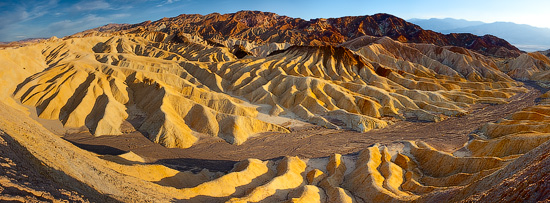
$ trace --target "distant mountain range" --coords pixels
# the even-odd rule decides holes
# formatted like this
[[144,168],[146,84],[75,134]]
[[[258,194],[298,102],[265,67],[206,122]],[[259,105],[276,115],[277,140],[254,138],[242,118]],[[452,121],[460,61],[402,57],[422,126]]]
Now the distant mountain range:
[[47,38],[27,38],[22,40],[10,42],[0,42],[0,48],[13,47],[20,46],[29,43],[34,43]]
[[479,21],[470,21],[459,19],[448,18],[442,19],[432,18],[430,19],[409,19],[408,21],[426,29],[446,34],[451,33],[471,33],[477,35],[481,35],[490,34],[506,40],[521,50],[530,52],[550,49],[550,28],[540,28],[527,25],[508,22],[502,22],[486,23]]

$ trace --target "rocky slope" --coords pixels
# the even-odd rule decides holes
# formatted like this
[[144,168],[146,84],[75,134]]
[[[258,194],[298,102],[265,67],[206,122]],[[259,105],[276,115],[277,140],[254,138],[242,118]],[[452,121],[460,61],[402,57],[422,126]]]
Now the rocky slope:
[[[355,155],[333,155],[327,158],[304,160],[297,157],[287,157],[275,161],[245,160],[237,163],[231,172],[224,173],[214,173],[204,170],[199,173],[181,172],[159,165],[143,164],[141,158],[130,153],[102,159],[91,153],[84,151],[61,139],[21,113],[1,103],[0,114],[4,116],[0,126],[3,130],[2,136],[10,139],[11,145],[29,149],[29,154],[42,163],[37,170],[50,175],[70,189],[77,190],[89,197],[96,191],[107,194],[112,198],[123,201],[156,201],[183,200],[189,202],[254,202],[261,201],[322,202],[416,201],[455,201],[468,198],[472,199],[541,200],[549,198],[544,184],[548,179],[546,174],[549,142],[547,133],[535,132],[536,124],[522,124],[510,133],[501,134],[481,129],[477,137],[460,150],[452,154],[439,151],[422,142],[405,142],[390,146],[374,145]],[[509,119],[526,122],[530,121],[547,123],[546,118],[529,118],[522,115],[547,115],[547,106],[542,105],[526,109],[521,113],[512,114]],[[514,190],[506,193],[510,185],[515,185]],[[528,174],[539,174],[541,180]],[[84,190],[81,184],[91,187]]]
[[386,36],[401,42],[428,43],[440,46],[457,46],[471,49],[483,54],[500,57],[516,57],[521,53],[518,49],[504,40],[491,35],[477,36],[470,34],[450,34],[446,35],[429,30],[425,30],[418,26],[402,19],[388,14],[378,14],[370,16],[355,16],[336,18],[306,20],[277,15],[273,13],[256,11],[241,11],[236,13],[222,14],[215,13],[207,15],[182,15],[171,18],[164,18],[154,22],[148,21],[139,24],[114,26],[110,25],[92,30],[83,33],[95,31],[106,32],[127,32],[143,30],[154,31],[159,31],[170,34],[175,34],[181,32],[199,36],[207,40],[222,41],[230,39],[244,40],[262,45],[272,43],[288,43],[298,45],[336,45],[361,36]]
[[[9,155],[2,154],[2,167],[10,171],[0,183],[0,200],[42,200],[64,199],[100,201],[151,202],[181,201],[190,202],[384,202],[486,200],[540,200],[549,198],[545,175],[533,176],[548,171],[547,160],[550,135],[548,93],[542,95],[536,105],[518,111],[496,122],[490,122],[470,134],[471,138],[461,149],[449,153],[437,149],[421,141],[406,141],[374,145],[354,154],[307,159],[289,156],[272,160],[245,159],[235,164],[232,170],[217,172],[207,170],[179,171],[165,165],[149,163],[142,157],[130,151],[119,155],[99,155],[80,149],[46,129],[42,119],[59,122],[67,133],[85,131],[97,136],[126,134],[135,129],[153,142],[172,148],[188,148],[206,137],[237,145],[262,132],[288,133],[290,124],[304,122],[326,128],[363,132],[388,127],[399,121],[435,122],[464,115],[476,104],[505,104],[514,96],[527,91],[515,78],[537,80],[541,90],[545,88],[548,57],[539,53],[519,54],[498,39],[465,35],[455,36],[461,44],[471,37],[478,44],[453,46],[452,37],[426,31],[392,16],[382,15],[306,21],[261,12],[240,12],[235,14],[187,15],[134,25],[113,25],[62,39],[54,38],[25,46],[0,50],[0,86],[0,150],[10,151]],[[18,174],[30,174],[39,180],[46,179],[45,187],[60,183],[60,187],[49,188],[27,187],[14,178]],[[14,170],[10,160],[31,168],[30,173]],[[29,158],[13,158],[14,148]],[[485,55],[499,55],[510,58],[496,58]],[[517,185],[514,192],[508,185]],[[46,196],[39,199],[41,190]]]
[[[74,38],[66,40],[53,40],[34,46],[43,55],[35,58],[37,70],[44,69],[9,90],[14,92],[14,97],[24,105],[35,106],[39,118],[60,120],[65,127],[77,128],[86,126],[94,136],[123,134],[120,127],[125,120],[133,121],[136,128],[155,142],[168,147],[186,148],[199,140],[196,133],[220,138],[230,143],[241,144],[254,133],[267,131],[288,132],[281,124],[265,119],[265,115],[296,118],[324,127],[337,129],[344,128],[362,132],[377,128],[383,128],[397,119],[413,119],[438,122],[449,116],[459,116],[467,113],[464,109],[474,103],[502,103],[516,93],[524,91],[516,82],[498,70],[492,60],[474,52],[458,48],[442,48],[434,45],[404,44],[387,38],[363,37],[349,42],[342,47],[324,46],[295,46],[263,58],[249,58],[240,60],[226,48],[210,46],[192,42],[173,43],[174,38],[184,38],[157,32],[144,32],[119,36]],[[356,52],[344,46],[355,48]]]
[[500,70],[506,73],[510,76],[517,79],[522,80],[549,81],[550,59],[546,56],[539,52],[533,52],[531,53],[522,53],[519,57],[505,60],[497,62],[501,64],[499,64]]
[[432,30],[446,34],[449,33],[470,33],[478,35],[490,34],[504,39],[520,49],[524,51],[531,52],[543,50],[550,48],[550,29],[535,27],[524,24],[518,24],[510,22],[500,22],[486,23],[479,21],[471,21],[448,18],[442,19],[433,18],[429,19],[410,19],[407,21],[418,25],[425,29]]

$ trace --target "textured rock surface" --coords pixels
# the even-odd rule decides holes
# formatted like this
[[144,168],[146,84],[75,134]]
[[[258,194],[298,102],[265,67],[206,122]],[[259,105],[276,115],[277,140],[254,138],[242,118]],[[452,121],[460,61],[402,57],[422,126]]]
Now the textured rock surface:
[[[476,142],[502,143],[502,138],[487,139],[476,138],[459,151],[469,150],[471,155],[459,156],[439,151],[422,142],[409,142],[401,143],[396,152],[378,144],[366,149],[356,155],[351,155],[353,162],[345,163],[343,156],[336,154],[328,158],[322,168],[314,168],[320,164],[313,164],[306,170],[306,163],[296,157],[287,157],[277,161],[263,161],[251,159],[237,163],[232,171],[225,173],[213,173],[205,170],[196,174],[178,171],[160,165],[142,164],[135,155],[129,154],[101,159],[91,153],[82,150],[50,133],[37,123],[1,102],[0,114],[5,118],[0,123],[3,137],[12,140],[13,144],[30,150],[28,156],[35,157],[42,165],[36,166],[41,173],[50,174],[57,181],[62,181],[68,189],[79,190],[84,195],[89,197],[93,192],[108,193],[111,198],[130,202],[130,197],[140,201],[148,200],[160,201],[174,198],[192,202],[255,202],[259,201],[328,202],[408,201],[459,200],[464,198],[479,199],[488,199],[501,198],[511,200],[515,198],[537,200],[548,198],[545,187],[547,164],[548,143],[541,139],[549,140],[547,134],[520,133],[514,135],[522,139],[509,139],[510,145],[492,144],[481,146]],[[512,183],[518,187],[509,194],[504,193]],[[87,185],[88,190],[82,190],[82,184]],[[505,154],[494,154],[503,150]],[[534,178],[536,173],[541,179]],[[537,148],[538,143],[545,143]],[[538,105],[536,109],[545,108]]]
[[[207,61],[232,60],[236,58],[224,48],[206,48],[198,44],[174,45],[163,49],[172,49],[173,53],[154,46],[159,44],[137,36],[135,38],[121,37],[104,38],[100,37],[83,38],[54,42],[45,47],[44,54],[51,59],[42,61],[50,66],[47,70],[34,75],[17,87],[14,95],[25,105],[36,106],[39,117],[47,119],[58,119],[67,127],[78,127],[85,126],[96,136],[121,134],[120,126],[125,119],[145,119],[139,124],[139,130],[149,135],[149,139],[168,147],[189,147],[198,139],[192,131],[222,138],[228,142],[238,144],[244,142],[248,136],[256,132],[271,131],[287,132],[285,128],[256,119],[257,111],[253,108],[244,106],[242,100],[212,91],[183,68],[189,66],[199,69],[205,65],[183,61],[186,57],[190,60]],[[212,74],[205,67],[200,78],[219,84],[222,79]],[[193,70],[196,75],[202,70]],[[204,51],[213,54],[200,53]]]
[[[73,201],[169,202],[356,202],[519,201],[534,201],[548,199],[548,153],[550,134],[550,93],[541,94],[537,105],[521,109],[495,122],[489,122],[470,134],[470,139],[461,149],[450,152],[441,151],[422,141],[407,141],[375,144],[357,153],[308,159],[292,156],[269,160],[250,158],[237,162],[231,170],[217,172],[206,170],[177,170],[168,164],[154,163],[130,151],[114,155],[99,155],[83,150],[54,134],[29,116],[26,107],[34,108],[40,119],[57,120],[67,128],[84,128],[96,136],[123,134],[134,128],[156,143],[173,148],[187,148],[207,137],[238,145],[260,132],[290,132],[285,123],[291,121],[307,122],[321,127],[362,132],[389,127],[402,120],[436,122],[468,114],[474,104],[504,104],[517,94],[528,91],[512,78],[536,80],[539,90],[548,87],[546,73],[550,59],[541,53],[519,54],[508,44],[490,36],[442,35],[421,29],[392,16],[383,14],[369,16],[307,21],[258,12],[240,12],[235,14],[187,15],[134,25],[113,25],[63,39],[51,39],[20,47],[0,50],[0,86],[0,168],[0,201],[49,201],[61,199]],[[494,58],[485,55],[507,56],[512,58]]]
[[550,78],[550,59],[546,56],[538,52],[531,53],[526,53],[522,54],[518,57],[513,59],[509,59],[499,62],[503,64],[499,65],[499,67],[502,71],[507,73],[511,77],[522,80],[530,80],[543,81],[548,82]]
[[[103,37],[95,36],[52,41],[23,48],[41,50],[42,55],[31,61],[37,61],[27,65],[37,72],[18,85],[13,96],[26,105],[36,107],[38,116],[45,119],[59,119],[65,127],[77,128],[85,125],[94,136],[122,134],[120,127],[125,120],[138,120],[135,127],[155,142],[168,147],[186,148],[198,141],[197,133],[220,138],[230,143],[241,144],[255,133],[268,131],[289,132],[285,128],[258,117],[260,112],[275,116],[295,117],[320,126],[337,129],[344,128],[363,132],[388,126],[388,119],[415,119],[429,121],[439,121],[448,116],[460,116],[467,112],[463,109],[474,103],[502,103],[515,93],[524,91],[517,83],[495,68],[495,63],[482,55],[458,48],[444,48],[427,45],[404,44],[387,38],[360,38],[345,45],[357,49],[358,53],[345,47],[322,46],[294,46],[266,57],[255,57],[238,60],[229,49],[192,42],[182,35],[172,36],[157,32],[146,32],[121,36]],[[19,56],[9,60],[23,60],[27,56]],[[182,43],[173,43],[176,37]],[[28,74],[15,77],[22,78]]]
[[440,46],[456,46],[471,49],[484,54],[500,57],[517,57],[521,53],[518,49],[502,39],[491,35],[479,36],[468,34],[459,34],[455,33],[446,35],[429,30],[425,30],[400,18],[387,14],[378,14],[370,16],[352,16],[337,18],[306,20],[277,15],[273,13],[256,11],[241,11],[236,13],[222,14],[215,13],[207,15],[182,15],[171,18],[164,18],[154,22],[148,21],[139,24],[114,26],[110,25],[90,30],[79,34],[80,35],[98,31],[105,32],[126,32],[136,30],[142,30],[159,31],[171,34],[182,32],[200,36],[205,39],[220,40],[222,45],[224,40],[233,39],[250,41],[258,44],[281,43],[288,43],[296,45],[336,45],[355,38],[367,35],[372,36],[388,36],[395,40],[403,42],[422,43],[434,44]]

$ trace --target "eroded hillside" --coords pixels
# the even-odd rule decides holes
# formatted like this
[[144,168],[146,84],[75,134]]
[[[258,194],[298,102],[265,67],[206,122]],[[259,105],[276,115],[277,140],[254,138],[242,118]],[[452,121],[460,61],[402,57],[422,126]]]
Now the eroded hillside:
[[[534,173],[545,174],[550,136],[547,75],[550,59],[541,53],[518,54],[514,46],[496,40],[484,43],[482,37],[463,35],[480,42],[477,47],[463,46],[452,40],[452,36],[429,32],[394,17],[386,15],[307,21],[266,13],[240,12],[235,14],[187,15],[134,25],[113,26],[61,39],[53,38],[25,46],[0,50],[0,57],[4,64],[0,68],[0,116],[0,144],[7,150],[23,149],[31,164],[23,158],[6,157],[6,169],[29,165],[51,182],[64,183],[63,187],[48,189],[24,186],[10,175],[0,183],[0,190],[17,200],[17,193],[2,188],[13,187],[36,199],[41,190],[48,194],[43,200],[85,197],[94,201],[114,201],[265,202],[384,202],[486,200],[539,200],[548,198],[547,188],[539,180],[548,180],[547,176],[531,178]],[[333,139],[335,143],[350,142],[346,136],[328,136],[329,131],[334,135],[352,132],[359,136],[386,136],[383,143],[370,143],[351,155],[346,147],[332,151],[328,157],[309,157],[287,156],[261,160],[252,153],[244,153],[231,170],[209,170],[199,165],[190,170],[151,159],[152,155],[123,151],[114,155],[96,154],[82,149],[85,145],[64,140],[73,134],[88,134],[92,137],[137,135],[168,148],[185,148],[217,142],[229,143],[237,152],[253,138],[257,146],[268,143],[255,138],[275,137],[279,143],[289,142],[284,136],[297,136],[311,144],[311,135]],[[477,119],[479,128],[471,128],[475,123],[464,121],[469,129],[454,136],[468,141],[462,147],[439,149],[427,143],[425,131],[402,132],[408,137],[399,141],[390,134],[365,132],[415,125],[421,126],[449,120],[447,127],[425,127],[433,131],[459,127],[460,118]],[[404,30],[381,32],[367,28],[386,24],[389,30],[400,27],[395,24],[404,25]],[[200,162],[201,153],[220,149],[213,145],[197,149],[194,162]],[[61,133],[47,130],[46,120],[61,126]],[[517,191],[509,192],[505,185],[518,184]],[[534,80],[530,87],[515,79]],[[363,23],[357,28],[346,26],[355,21]],[[113,140],[130,145],[127,137]],[[321,33],[331,32],[331,38],[323,38]],[[428,132],[437,137],[444,132]],[[268,148],[253,147],[260,152]],[[285,151],[282,155],[290,155],[294,151]],[[476,113],[488,113],[480,116],[470,116]]]
[[[124,120],[138,120],[134,127],[154,141],[168,147],[187,148],[198,140],[198,133],[221,138],[230,143],[241,144],[252,134],[265,131],[288,132],[280,123],[272,122],[263,115],[297,118],[319,126],[336,129],[345,128],[362,132],[385,127],[397,120],[408,119],[438,122],[449,116],[458,116],[466,114],[465,108],[476,103],[505,103],[507,98],[525,90],[507,75],[497,69],[495,62],[479,54],[459,48],[448,48],[426,45],[405,44],[386,38],[363,37],[347,43],[343,47],[323,46],[293,46],[265,57],[251,57],[238,60],[227,48],[215,47],[191,42],[173,43],[174,36],[153,32],[107,37],[89,37],[48,41],[41,51],[43,60],[33,59],[42,66],[48,67],[28,78],[17,86],[13,96],[23,104],[36,107],[38,116],[45,119],[59,119],[65,127],[77,128],[85,125],[95,136],[123,134],[120,128]],[[355,51],[346,47],[358,47]]]
[[240,11],[236,13],[224,14],[214,13],[202,16],[197,14],[189,15],[184,14],[171,18],[164,18],[154,22],[148,21],[139,24],[127,25],[119,25],[113,24],[86,31],[81,34],[97,31],[104,32],[152,31],[160,31],[168,34],[187,33],[199,36],[212,42],[217,42],[223,44],[268,45],[289,43],[293,45],[337,45],[361,36],[375,36],[379,37],[386,36],[402,42],[423,43],[428,43],[440,46],[456,46],[471,49],[481,53],[501,57],[516,57],[521,53],[518,49],[502,39],[490,35],[480,36],[464,33],[459,34],[455,33],[446,35],[429,30],[425,30],[416,25],[389,14],[377,14],[370,16],[350,16],[338,18],[304,20],[299,18],[293,18],[272,13],[257,11]]

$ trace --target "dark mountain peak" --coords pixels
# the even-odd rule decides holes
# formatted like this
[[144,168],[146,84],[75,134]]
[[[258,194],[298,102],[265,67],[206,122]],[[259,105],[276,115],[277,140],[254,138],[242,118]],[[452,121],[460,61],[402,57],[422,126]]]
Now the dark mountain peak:
[[384,13],[378,13],[371,16],[374,17],[372,18],[379,20],[384,20],[388,19],[402,21],[406,21],[396,16],[390,14]]

